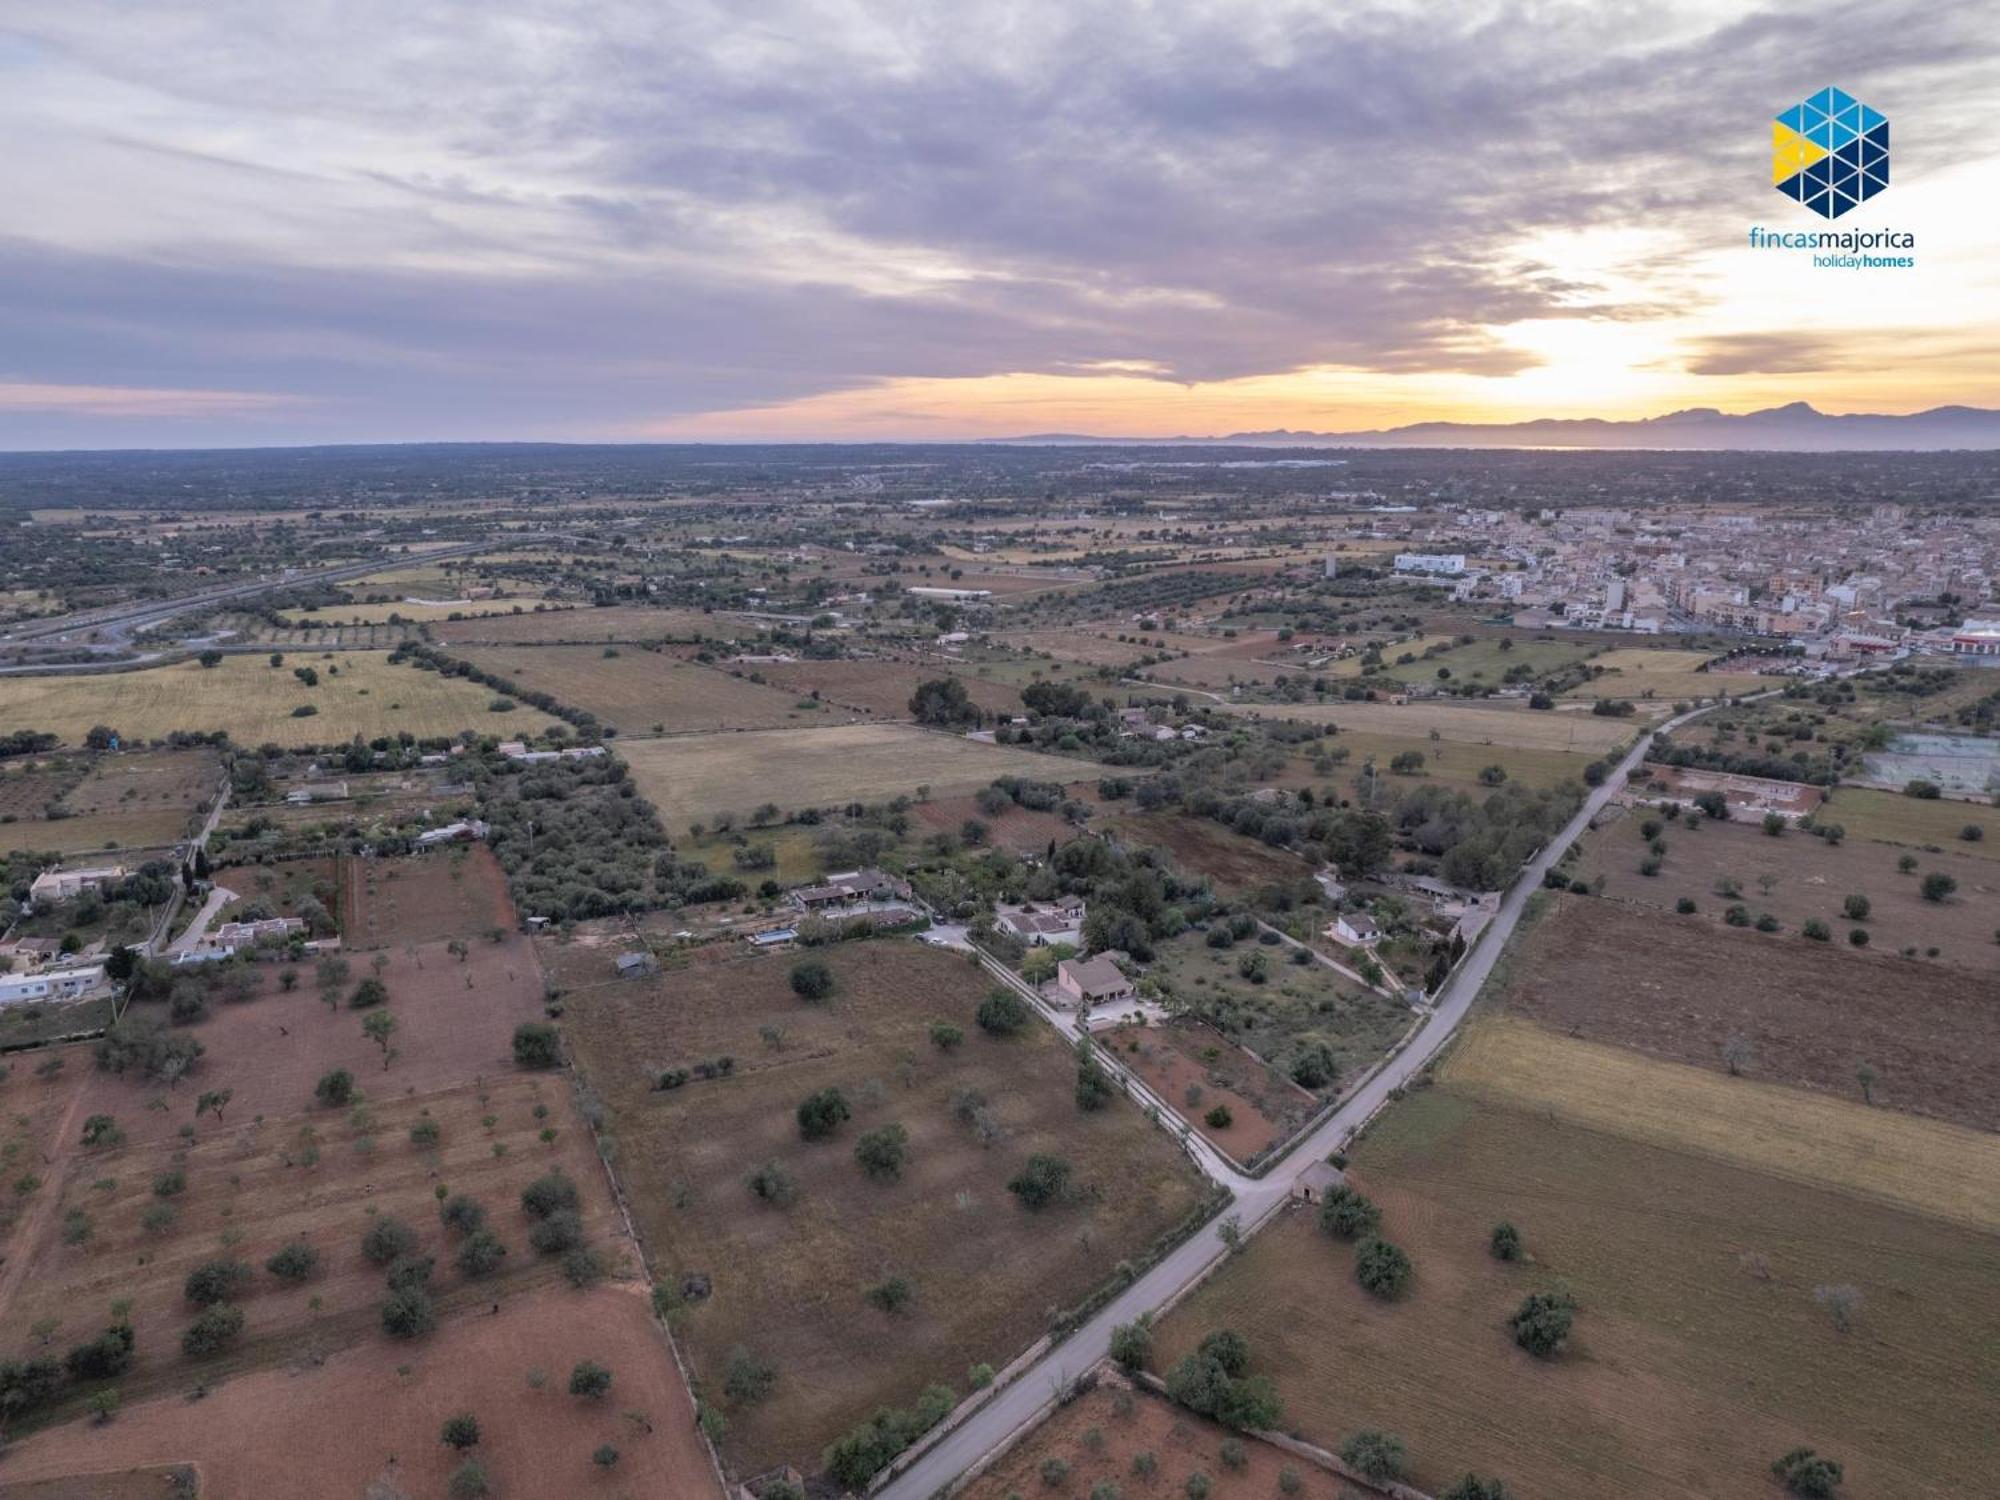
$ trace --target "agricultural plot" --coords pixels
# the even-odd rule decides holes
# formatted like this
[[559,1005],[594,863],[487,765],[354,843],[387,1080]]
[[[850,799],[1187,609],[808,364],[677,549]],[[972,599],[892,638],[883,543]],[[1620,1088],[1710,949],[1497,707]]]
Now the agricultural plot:
[[1101,818],[1092,826],[1113,834],[1122,841],[1163,850],[1179,869],[1191,876],[1207,876],[1220,894],[1240,897],[1271,885],[1294,884],[1313,875],[1313,866],[1297,856],[1234,832],[1216,821],[1177,811],[1119,814]]
[[639,643],[671,639],[728,638],[735,632],[729,619],[696,611],[621,605],[603,608],[568,606],[434,624],[432,634],[444,645],[474,644]]
[[[1344,731],[1326,747],[1337,763],[1332,773],[1340,781],[1343,795],[1353,794],[1365,801],[1413,781],[1427,780],[1482,798],[1490,789],[1491,767],[1505,773],[1504,779],[1544,790],[1565,781],[1579,782],[1594,756],[1576,752],[1507,746],[1478,746],[1420,737],[1389,736],[1366,731]],[[1397,757],[1413,753],[1423,758],[1417,771],[1405,774],[1390,770]],[[1310,780],[1301,769],[1292,773],[1292,779]],[[1372,760],[1375,772],[1367,771]]]
[[2000,792],[2000,740],[1968,735],[1898,733],[1886,750],[1866,756],[1861,779],[1875,786],[1899,790],[1908,782],[1921,779],[1940,787],[1947,797],[1990,800]]
[[[158,1468],[134,1477],[103,1472],[140,1464],[174,1467],[198,1458],[202,1500],[308,1494],[376,1497],[443,1496],[461,1457],[438,1441],[441,1422],[454,1412],[474,1413],[482,1431],[476,1454],[497,1494],[508,1496],[653,1495],[720,1500],[720,1491],[694,1425],[692,1405],[638,1287],[616,1282],[580,1292],[562,1286],[521,1290],[489,1314],[483,1305],[412,1347],[379,1338],[334,1352],[315,1348],[286,1367],[258,1369],[216,1385],[197,1403],[177,1393],[126,1405],[106,1427],[73,1425],[18,1438],[9,1449],[3,1500],[170,1500]],[[585,1359],[600,1363],[614,1375],[611,1390],[601,1401],[567,1395],[568,1372]],[[606,1443],[619,1450],[614,1479],[598,1471],[590,1455]]]
[[1065,661],[1096,667],[1102,666],[1125,668],[1144,658],[1163,650],[1178,653],[1199,653],[1211,651],[1225,644],[1223,638],[1167,632],[1125,632],[1126,639],[1117,639],[1119,632],[1078,629],[1043,629],[1008,632],[996,637],[1003,644],[1024,651],[1043,653]]
[[909,719],[911,698],[922,681],[957,675],[966,687],[971,702],[990,715],[1013,715],[1023,711],[1018,692],[1003,684],[948,671],[943,666],[881,660],[803,661],[761,664],[749,669],[794,699],[816,694],[829,707],[877,717]]
[[1114,1053],[1205,1138],[1241,1164],[1294,1133],[1319,1105],[1317,1097],[1207,1026],[1181,1018],[1159,1026],[1120,1027],[1100,1038],[1101,1044]]
[[531,690],[548,693],[560,703],[586,710],[627,735],[705,733],[726,729],[772,728],[805,721],[852,718],[832,708],[800,707],[798,696],[725,672],[645,650],[590,646],[550,646],[542,647],[479,647],[460,653],[476,666]]
[[295,627],[306,629],[389,624],[400,622],[433,623],[457,617],[481,617],[531,611],[539,596],[517,594],[506,598],[452,599],[419,602],[403,599],[346,603],[285,612],[279,616]]
[[[474,683],[402,664],[390,666],[385,653],[345,652],[308,661],[288,654],[282,667],[272,668],[263,656],[233,654],[211,669],[189,662],[123,673],[0,679],[0,721],[57,734],[68,744],[80,744],[90,727],[102,724],[117,730],[128,745],[163,738],[174,732],[227,732],[238,745],[314,745],[407,732],[420,738],[452,736],[466,730],[507,735],[538,734],[555,721],[523,705],[503,714],[491,710],[496,694]],[[293,671],[309,667],[320,676],[317,686],[307,686]],[[314,710],[310,716],[294,716],[304,706]]]
[[[2000,859],[2000,808],[1977,803],[1912,798],[1901,794],[1854,787],[1835,788],[1820,813],[1821,820],[1840,823],[1850,837],[1915,848],[1935,847],[1951,849],[1955,853],[1991,861]],[[1982,830],[1979,840],[1967,841],[1961,836],[1969,825]]]
[[940,797],[971,792],[1006,774],[1060,782],[1097,777],[1101,768],[1089,762],[1048,755],[895,724],[862,724],[850,726],[719,734],[620,743],[619,750],[640,789],[672,832],[725,812],[741,815],[767,803],[786,811],[913,796],[921,784]]
[[[63,757],[0,777],[0,852],[25,848],[66,853],[97,850],[160,848],[174,843],[191,832],[220,783],[220,761],[210,749],[137,752],[81,757]],[[51,807],[62,816],[49,817]]]
[[[1771,1494],[1771,1460],[1803,1443],[1844,1463],[1848,1500],[1939,1500],[1979,1492],[1991,1458],[1985,1394],[2000,1375],[2000,1240],[1846,1186],[1840,1152],[1888,1123],[1951,1139],[1923,1168],[1958,1172],[1960,1132],[1828,1102],[1858,1122],[1821,1148],[1826,1176],[1808,1181],[1760,1161],[1765,1094],[1799,1097],[1537,1033],[1501,1074],[1463,1080],[1457,1063],[1387,1112],[1355,1151],[1350,1180],[1383,1209],[1382,1234],[1410,1254],[1414,1279],[1400,1299],[1381,1303],[1355,1283],[1352,1248],[1319,1231],[1308,1210],[1292,1210],[1167,1319],[1156,1341],[1155,1364],[1164,1369],[1212,1329],[1231,1327],[1249,1340],[1253,1370],[1274,1377],[1288,1428],[1329,1447],[1364,1427],[1400,1434],[1409,1444],[1409,1479],[1434,1494],[1471,1469],[1540,1500]],[[1639,1071],[1634,1110],[1577,1120],[1516,1081],[1572,1078],[1579,1044],[1590,1058],[1609,1052]],[[1527,1294],[1561,1280],[1578,1301],[1571,1342],[1555,1359],[1535,1360],[1512,1343],[1506,1322]],[[1739,1147],[1725,1159],[1673,1133],[1673,1108],[1697,1105]],[[1520,1228],[1527,1258],[1509,1265],[1489,1255],[1489,1231],[1503,1219]],[[1646,1080],[1677,1075],[1715,1085],[1697,1101]],[[1836,1326],[1824,1288],[1841,1288],[1852,1331]]]
[[1250,717],[1279,718],[1334,726],[1343,733],[1370,734],[1401,740],[1428,741],[1434,732],[1440,740],[1459,744],[1564,752],[1592,758],[1629,745],[1635,732],[1629,722],[1576,711],[1536,711],[1517,706],[1484,706],[1440,699],[1406,704],[1356,703],[1241,705],[1232,710]]
[[1761,691],[1781,685],[1781,680],[1742,673],[1698,671],[1712,657],[1710,653],[1669,649],[1629,648],[1607,650],[1590,661],[1594,677],[1562,695],[1574,699],[1624,699],[1690,700]]
[[[1930,959],[1986,973],[2000,973],[2000,868],[1991,860],[1952,852],[1970,847],[1956,840],[1945,852],[1921,856],[1917,870],[1902,873],[1893,852],[1852,838],[1837,845],[1793,831],[1774,838],[1747,824],[1703,822],[1695,833],[1638,807],[1589,838],[1580,872],[1589,881],[1603,880],[1603,894],[1614,900],[1670,912],[1683,900],[1694,901],[1699,915],[1719,924],[1730,907],[1740,905],[1753,917],[1771,914],[1786,937],[1799,940],[1807,922],[1823,923],[1831,943],[1852,948],[1851,932],[1865,931],[1868,951]],[[1939,903],[1922,898],[1922,880],[1939,873],[1957,882],[1953,898]],[[1850,918],[1845,905],[1853,895],[1865,899],[1865,919]],[[1645,829],[1656,828],[1667,852],[1654,857]]]
[[360,949],[406,947],[411,944],[437,942],[455,936],[487,946],[492,932],[503,932],[514,923],[505,876],[492,852],[483,844],[462,844],[402,858],[344,860],[341,914],[346,945]]
[[[724,1456],[743,1475],[786,1461],[817,1472],[825,1446],[883,1406],[909,1406],[932,1381],[964,1391],[967,1367],[983,1362],[999,1367],[1042,1333],[1055,1310],[1074,1303],[1196,1210],[1204,1197],[1198,1176],[1167,1137],[1122,1099],[1087,1114],[1074,1103],[1075,1063],[1052,1032],[1034,1023],[1013,1037],[990,1037],[973,1019],[988,984],[958,956],[890,939],[823,949],[835,988],[822,1004],[803,1002],[788,983],[789,958],[753,955],[682,965],[648,981],[604,981],[610,951],[577,943],[543,947],[566,1001],[565,1025],[586,1080],[606,1104],[618,1172],[659,1278],[693,1289],[677,1333],[703,1384],[728,1417]],[[1007,1187],[1036,1153],[1065,1158],[1075,1192],[1032,1212]],[[870,1178],[855,1157],[862,1135],[895,1124],[907,1131],[907,1159],[895,1175]],[[825,1140],[803,1140],[796,1110],[810,1095],[836,1088],[853,1114]],[[660,1072],[727,1058],[722,1075],[659,1088]],[[928,1035],[938,1021],[959,1027],[963,1041],[943,1050]],[[749,1179],[764,1169],[762,1198]]]
[[1565,895],[1522,943],[1501,1002],[1508,1012],[1588,1040],[1614,1043],[1721,1072],[1739,1040],[1738,1066],[1750,1078],[1779,1081],[1842,1099],[1861,1099],[1860,1069],[1869,1069],[1868,1092],[1878,1106],[1991,1130],[2000,1129],[2000,1097],[1991,1084],[2000,1050],[2000,1014],[1991,1003],[1992,978],[1957,968],[1803,940],[1799,936],[1723,927],[1702,917],[1649,913],[1621,903]]
[[1403,662],[1409,647],[1390,647],[1383,650],[1386,664],[1382,674],[1417,686],[1442,681],[1497,686],[1504,682],[1510,672],[1527,672],[1537,679],[1577,663],[1592,654],[1590,648],[1575,642],[1522,639],[1503,637],[1477,640],[1413,662]]

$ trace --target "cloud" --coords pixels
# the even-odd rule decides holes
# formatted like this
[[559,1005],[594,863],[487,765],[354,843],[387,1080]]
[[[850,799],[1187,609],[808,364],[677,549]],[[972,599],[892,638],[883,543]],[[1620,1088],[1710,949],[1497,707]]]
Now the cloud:
[[[1995,46],[1975,9],[1887,3],[1826,4],[1802,28],[1790,9],[1567,7],[1511,0],[1362,12],[1309,0],[1108,0],[1083,8],[777,0],[761,6],[613,0],[276,7],[254,0],[134,8],[115,0],[21,0],[0,29],[0,128],[17,147],[0,166],[14,240],[0,246],[0,347],[24,380],[292,392],[298,437],[576,435],[889,383],[1117,367],[1183,386],[1310,369],[1504,378],[1536,362],[1507,327],[1547,319],[1646,320],[1700,315],[1705,289],[1672,271],[1675,243],[1697,246],[1763,202],[1764,120],[1781,103],[1835,78],[1893,107],[1899,141],[1965,137],[1958,121],[1984,103]],[[1568,263],[1563,237],[1638,222],[1666,242],[1636,288]],[[1700,374],[1778,368],[1782,346],[1726,331],[1695,355]],[[0,422],[0,443],[31,440],[31,430]]]
[[1777,332],[1718,335],[1698,340],[1684,366],[1690,374],[1715,376],[1814,372],[1847,367],[1852,358],[1847,341],[1814,334]]
[[101,417],[147,417],[236,416],[299,406],[299,398],[274,393],[191,389],[155,389],[104,386],[39,384],[0,381],[0,412],[51,413]]

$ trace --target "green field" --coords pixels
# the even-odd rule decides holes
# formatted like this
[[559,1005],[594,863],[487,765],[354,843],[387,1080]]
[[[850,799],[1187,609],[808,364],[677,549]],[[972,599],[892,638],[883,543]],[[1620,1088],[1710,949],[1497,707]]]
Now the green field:
[[[1821,822],[1841,824],[1851,837],[1912,846],[1936,845],[1953,853],[2000,860],[2000,810],[1986,804],[1912,798],[1899,793],[1843,786],[1837,789],[1818,815]],[[1968,824],[1984,829],[1983,838],[1973,842],[1959,837]]]
[[[1754,1121],[1743,1120],[1737,1161],[1723,1161],[1685,1140],[1647,1138],[1656,1116],[1587,1124],[1498,1085],[1467,1088],[1448,1066],[1445,1081],[1396,1104],[1354,1153],[1353,1181],[1383,1207],[1382,1233],[1412,1256],[1415,1280],[1398,1302],[1377,1303],[1351,1277],[1352,1252],[1294,1210],[1167,1319],[1155,1350],[1162,1369],[1213,1328],[1232,1327],[1249,1338],[1254,1369],[1274,1376],[1291,1430],[1328,1446],[1366,1426],[1396,1432],[1409,1442],[1412,1482],[1434,1492],[1472,1468],[1535,1500],[1680,1500],[1687,1496],[1775,1496],[1767,1465],[1794,1445],[1807,1444],[1847,1465],[1842,1500],[1939,1500],[1987,1492],[1991,1473],[1991,1394],[2000,1380],[2000,1239],[1854,1190],[1759,1168]],[[1572,1342],[1557,1359],[1537,1362],[1513,1346],[1505,1323],[1524,1295],[1561,1279],[1580,1303]],[[1487,1254],[1488,1231],[1502,1218],[1519,1226],[1530,1258],[1509,1266]],[[1850,1332],[1839,1331],[1814,1289],[1852,1286],[1860,1303]],[[1846,1104],[1862,1133],[1885,1116]],[[1633,1058],[1640,1068],[1675,1076],[1697,1071]],[[1725,1077],[1714,1128],[1730,1128]],[[1563,1054],[1552,1048],[1540,1067],[1561,1077]]]
[[1432,657],[1405,664],[1396,663],[1403,650],[1395,647],[1384,652],[1391,664],[1383,674],[1414,685],[1438,682],[1440,668],[1449,672],[1451,682],[1500,685],[1510,670],[1526,667],[1538,678],[1589,657],[1591,648],[1574,642],[1519,640],[1509,637],[1477,640]]
[[1651,699],[1673,701],[1757,692],[1782,685],[1782,680],[1745,673],[1709,672],[1697,670],[1713,657],[1709,652],[1647,648],[1625,648],[1606,651],[1592,659],[1591,665],[1604,673],[1568,691],[1564,696],[1576,699]]
[[[226,731],[237,744],[313,745],[406,731],[420,738],[454,735],[467,729],[509,737],[538,733],[554,721],[526,705],[498,714],[488,707],[497,695],[480,685],[403,664],[392,666],[381,651],[316,655],[286,654],[283,666],[273,669],[264,655],[230,655],[212,669],[190,662],[132,672],[0,679],[0,723],[55,733],[66,743],[79,744],[93,725],[111,726],[130,745],[174,733]],[[293,668],[310,666],[320,675],[318,687],[308,687],[294,676]],[[316,707],[313,716],[293,717],[295,707]]]

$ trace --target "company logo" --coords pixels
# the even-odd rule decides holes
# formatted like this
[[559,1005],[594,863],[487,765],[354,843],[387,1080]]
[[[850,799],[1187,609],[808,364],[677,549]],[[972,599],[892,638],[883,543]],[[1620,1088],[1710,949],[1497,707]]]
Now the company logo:
[[1779,192],[1827,218],[1836,218],[1889,186],[1889,123],[1885,116],[1840,89],[1828,87],[1777,115],[1772,124],[1773,182]]

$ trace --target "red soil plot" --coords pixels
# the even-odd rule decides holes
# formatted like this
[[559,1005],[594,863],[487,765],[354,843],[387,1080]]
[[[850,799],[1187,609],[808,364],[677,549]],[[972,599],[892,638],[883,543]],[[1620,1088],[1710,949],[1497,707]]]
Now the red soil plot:
[[490,849],[482,844],[459,844],[421,854],[385,859],[352,859],[347,862],[346,901],[339,915],[346,945],[355,948],[397,947],[459,937],[468,941],[494,927],[514,928],[517,916],[507,893],[505,877]]

